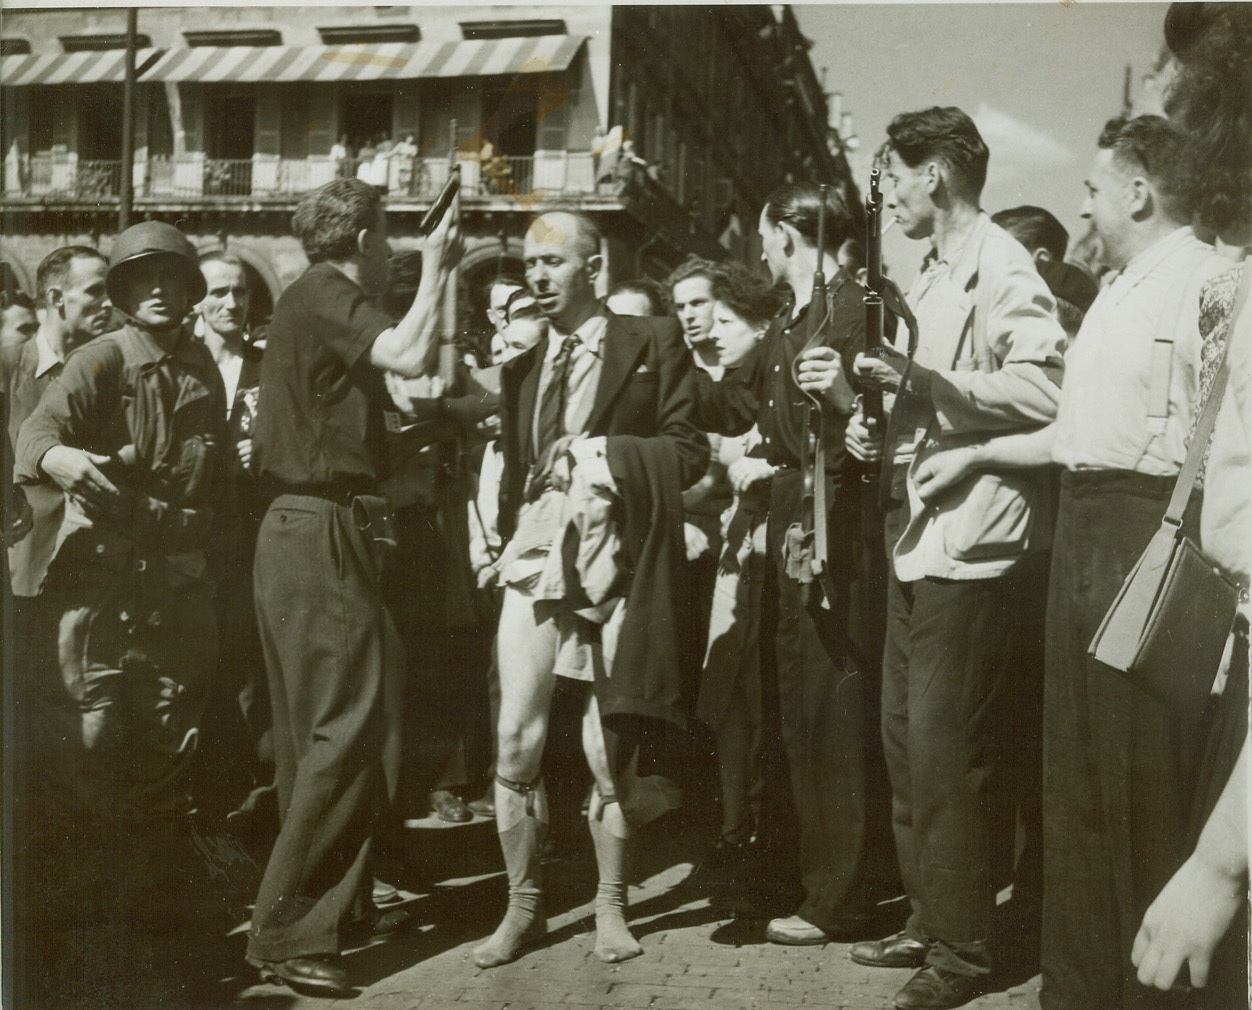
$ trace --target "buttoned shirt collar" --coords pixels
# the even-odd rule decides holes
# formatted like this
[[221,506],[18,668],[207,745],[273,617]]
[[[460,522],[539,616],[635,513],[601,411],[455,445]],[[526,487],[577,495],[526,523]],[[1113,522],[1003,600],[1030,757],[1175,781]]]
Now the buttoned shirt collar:
[[[604,309],[600,309],[574,330],[572,335],[576,337],[581,345],[597,357],[601,357],[601,347],[607,328],[607,316]],[[553,324],[549,332],[548,344],[544,359],[549,362],[555,359],[567,335],[562,332]]]
[[64,363],[64,356],[57,353],[48,342],[42,329],[40,329],[33,338],[37,349],[37,360],[34,375],[38,379],[52,369]]
[[1171,232],[1134,256],[1120,271],[1114,272],[1107,282],[1110,289],[1109,296],[1115,300],[1121,299],[1168,257],[1194,239],[1193,229],[1189,226],[1183,226]]

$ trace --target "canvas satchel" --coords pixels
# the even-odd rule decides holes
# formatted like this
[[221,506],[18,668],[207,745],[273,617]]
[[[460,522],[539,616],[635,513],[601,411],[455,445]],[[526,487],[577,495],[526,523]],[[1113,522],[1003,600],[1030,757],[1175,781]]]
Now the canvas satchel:
[[[1116,670],[1187,721],[1198,720],[1207,702],[1241,596],[1241,588],[1183,532],[1182,524],[1227,386],[1228,368],[1224,360],[1208,395],[1162,523],[1122,586],[1087,650],[1092,657]],[[1248,297],[1252,269],[1245,269],[1232,316],[1231,331]]]

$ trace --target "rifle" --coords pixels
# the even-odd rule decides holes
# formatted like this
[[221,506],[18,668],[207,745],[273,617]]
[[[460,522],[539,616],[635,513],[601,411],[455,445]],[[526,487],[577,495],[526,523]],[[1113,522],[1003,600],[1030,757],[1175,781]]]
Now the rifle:
[[[875,168],[871,170],[869,192],[866,198],[867,239],[866,244],[866,261],[867,267],[866,290],[863,300],[866,316],[866,352],[872,354],[884,344],[884,319],[882,253],[882,230],[881,221],[882,199],[880,188],[880,170]],[[867,388],[862,395],[864,417],[881,423],[883,406],[881,390]]]
[[[834,605],[834,594],[829,572],[828,521],[826,478],[826,431],[824,406],[817,394],[804,390],[805,395],[810,402],[807,411],[806,436],[801,447],[800,467],[803,483],[800,520],[788,529],[786,537],[787,573],[801,584],[801,600],[807,603],[809,586],[815,579],[821,583],[830,605]],[[821,184],[817,234],[816,267],[807,317],[809,335],[802,351],[792,363],[792,376],[799,385],[799,366],[805,352],[826,342],[831,318],[824,267],[826,248],[826,213],[828,186]]]

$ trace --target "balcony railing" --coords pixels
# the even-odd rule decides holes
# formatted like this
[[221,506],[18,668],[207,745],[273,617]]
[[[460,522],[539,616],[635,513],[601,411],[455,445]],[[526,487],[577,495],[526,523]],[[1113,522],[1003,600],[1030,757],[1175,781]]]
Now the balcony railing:
[[[134,184],[136,199],[158,201],[280,201],[296,198],[338,177],[355,177],[384,188],[390,201],[432,201],[448,178],[448,158],[393,158],[364,161],[322,158],[290,159],[260,156],[245,160],[207,159],[196,154],[175,158],[158,157],[135,163]],[[590,153],[555,151],[528,156],[461,160],[463,191],[469,197],[513,198],[525,204],[561,195],[585,195],[616,192],[613,177],[597,179],[597,161]],[[11,157],[4,162],[3,198],[81,202],[93,202],[121,194],[121,161],[82,161],[71,155],[34,155],[18,161]]]

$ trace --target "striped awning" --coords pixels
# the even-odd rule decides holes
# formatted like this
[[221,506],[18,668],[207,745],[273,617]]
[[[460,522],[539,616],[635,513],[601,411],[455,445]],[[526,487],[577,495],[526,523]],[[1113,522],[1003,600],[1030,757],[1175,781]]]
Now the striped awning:
[[188,83],[334,81],[435,78],[532,73],[566,70],[586,38],[582,36],[561,35],[471,41],[369,44],[307,47],[193,47],[170,50],[142,76],[144,81],[175,81]]
[[[16,55],[0,57],[0,86],[8,87],[30,85],[80,84],[124,81],[125,72],[125,50],[114,50],[45,54]],[[140,73],[159,56],[159,49],[146,48],[136,51],[136,73]]]

